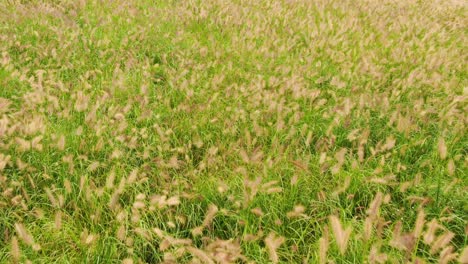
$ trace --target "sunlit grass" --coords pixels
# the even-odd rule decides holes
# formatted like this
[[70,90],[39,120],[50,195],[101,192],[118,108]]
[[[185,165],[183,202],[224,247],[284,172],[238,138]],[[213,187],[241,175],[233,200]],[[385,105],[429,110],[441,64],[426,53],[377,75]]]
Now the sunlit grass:
[[3,1],[0,7],[0,94],[0,263],[9,263],[317,263],[379,263],[468,262],[467,237],[467,153],[466,4],[461,1],[326,1],[231,1],[219,0],[197,1],[88,1]]

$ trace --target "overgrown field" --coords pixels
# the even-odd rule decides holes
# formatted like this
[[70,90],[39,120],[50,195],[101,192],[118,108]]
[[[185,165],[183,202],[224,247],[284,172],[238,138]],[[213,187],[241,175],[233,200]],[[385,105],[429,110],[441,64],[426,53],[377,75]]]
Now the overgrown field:
[[0,0],[0,263],[409,263],[468,263],[468,158],[467,1],[452,0],[130,0]]

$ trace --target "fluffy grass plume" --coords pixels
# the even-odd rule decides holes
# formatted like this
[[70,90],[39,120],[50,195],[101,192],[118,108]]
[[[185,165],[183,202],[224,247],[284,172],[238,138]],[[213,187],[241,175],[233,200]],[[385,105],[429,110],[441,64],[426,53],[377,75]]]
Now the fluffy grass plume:
[[468,83],[467,78],[467,2],[455,0],[258,0],[254,1],[234,0],[79,0],[0,0],[0,263],[458,263],[468,263],[467,146]]

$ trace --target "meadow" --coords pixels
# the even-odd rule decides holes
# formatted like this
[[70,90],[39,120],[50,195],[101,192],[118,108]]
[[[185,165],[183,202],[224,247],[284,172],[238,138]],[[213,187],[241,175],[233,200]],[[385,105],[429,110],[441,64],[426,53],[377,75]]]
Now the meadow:
[[467,2],[459,0],[120,0],[0,0],[0,263],[401,263],[468,263],[468,139]]

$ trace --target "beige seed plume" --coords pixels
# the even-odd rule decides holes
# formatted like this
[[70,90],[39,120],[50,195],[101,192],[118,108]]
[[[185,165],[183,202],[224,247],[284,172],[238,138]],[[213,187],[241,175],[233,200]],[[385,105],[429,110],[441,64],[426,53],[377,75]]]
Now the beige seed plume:
[[291,177],[290,183],[292,186],[296,186],[298,182],[299,179],[297,175],[295,175]]
[[435,238],[435,234],[436,232],[440,227],[440,226],[435,219],[433,219],[428,223],[427,224],[427,229],[425,233],[424,232],[423,240],[425,244],[430,245],[431,245]]
[[292,211],[291,211],[286,214],[288,218],[295,218],[302,217],[306,217],[308,216],[304,214],[306,208],[302,205],[299,204],[294,207]]
[[59,205],[59,204],[57,200],[50,189],[48,188],[46,188],[44,189],[49,199],[49,200],[53,206],[58,207]]
[[285,238],[280,236],[278,236],[274,233],[272,232],[266,237],[264,241],[267,248],[270,260],[274,263],[278,263],[279,261],[279,257],[277,253],[277,249],[285,242]]
[[364,238],[366,241],[370,239],[372,234],[373,226],[373,219],[369,218],[371,217],[366,217],[365,221],[364,222]]
[[434,254],[441,249],[448,245],[455,235],[455,234],[449,231],[446,232],[438,237],[434,242],[430,250],[431,254]]
[[0,172],[3,171],[6,166],[9,162],[11,158],[11,156],[9,155],[5,155],[1,153],[0,154]]
[[194,256],[202,261],[202,263],[211,264],[215,264],[215,263],[210,257],[207,253],[199,249],[192,247],[187,247],[188,252],[189,252]]
[[60,211],[58,211],[57,213],[56,211],[55,218],[55,229],[59,230],[60,228],[61,230],[62,222],[62,215]]
[[21,254],[18,241],[16,236],[13,236],[11,240],[11,255],[14,263],[18,263],[20,259],[20,254]]
[[32,246],[34,243],[34,241],[32,237],[26,229],[22,223],[15,223],[15,228],[20,239],[22,239],[25,244]]
[[251,209],[251,212],[257,216],[259,217],[264,215],[263,210],[262,212],[261,208],[256,207],[256,208]]
[[170,246],[187,245],[191,245],[192,243],[193,242],[189,239],[180,239],[172,237],[173,236],[166,235],[160,245],[160,250],[163,251],[167,250]]
[[449,263],[457,258],[457,254],[453,252],[453,246],[449,246],[445,248],[440,252],[439,263],[441,264],[445,264]]
[[389,245],[400,250],[407,251],[405,252],[410,252],[413,250],[416,241],[413,233],[402,233],[402,222],[398,221],[395,226],[393,232],[392,239],[390,240]]
[[442,160],[445,160],[447,156],[447,147],[444,139],[441,137],[438,142],[438,149],[439,155]]
[[329,219],[335,239],[336,242],[338,246],[340,252],[343,256],[345,254],[350,236],[352,231],[352,230],[351,226],[345,229],[344,230],[337,216],[331,215],[333,216],[329,216]]
[[71,182],[67,179],[64,180],[64,185],[66,193],[69,194],[72,192]]
[[373,245],[369,253],[368,260],[370,264],[379,263],[379,264],[386,263],[388,259],[388,258],[387,254],[379,252],[379,248],[375,245]]
[[106,179],[106,188],[108,189],[112,189],[114,187],[114,183],[116,175],[115,170],[111,170],[111,172],[110,172],[108,177]]
[[135,182],[138,176],[138,169],[133,169],[128,177],[127,182],[127,184],[131,184]]
[[88,108],[88,104],[90,99],[89,96],[85,95],[82,91],[78,91],[76,95],[76,99],[75,103],[74,108],[76,111],[81,112],[87,109]]
[[134,264],[133,259],[129,258],[125,258],[127,259],[122,260],[122,264],[133,264],[133,262]]
[[62,151],[65,149],[65,136],[63,135],[61,135],[58,140],[56,144],[57,148]]
[[450,176],[453,176],[455,172],[455,164],[453,159],[450,159],[447,164],[447,171]]
[[91,234],[87,236],[84,243],[86,244],[90,244],[94,241],[95,237],[93,234]]
[[120,225],[116,232],[116,236],[120,241],[124,241],[126,237],[126,231],[125,226],[121,225],[121,227]]
[[383,193],[379,192],[375,195],[375,196],[369,207],[367,211],[366,211],[368,215],[371,219],[375,219],[378,215],[379,211],[379,209],[383,201]]
[[30,246],[31,246],[34,251],[38,251],[41,249],[40,245],[35,243],[33,238],[29,232],[27,230],[22,223],[15,223],[15,228],[18,235],[20,239],[22,239],[24,243]]
[[415,224],[413,232],[415,238],[419,238],[419,237],[421,234],[424,226],[425,220],[425,214],[423,210],[419,210]]
[[458,259],[459,262],[464,264],[467,263],[468,263],[468,246],[464,248],[460,254],[459,258]]
[[197,236],[202,234],[204,228],[208,226],[211,222],[217,213],[219,211],[217,206],[213,204],[210,204],[208,211],[203,222],[201,226],[197,227],[192,230],[192,235]]
[[319,240],[319,262],[320,264],[324,264],[327,263],[327,254],[329,247],[329,233],[328,228],[326,225],[324,228],[323,235]]
[[243,162],[248,163],[250,162],[250,158],[247,153],[244,149],[241,149],[239,152],[239,154]]

